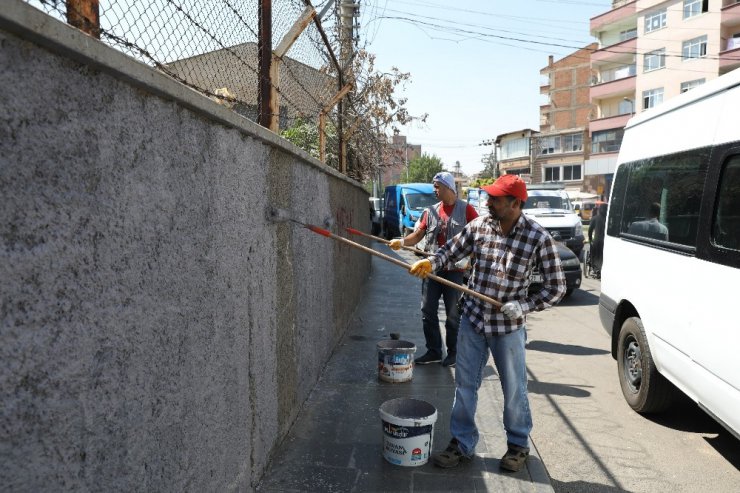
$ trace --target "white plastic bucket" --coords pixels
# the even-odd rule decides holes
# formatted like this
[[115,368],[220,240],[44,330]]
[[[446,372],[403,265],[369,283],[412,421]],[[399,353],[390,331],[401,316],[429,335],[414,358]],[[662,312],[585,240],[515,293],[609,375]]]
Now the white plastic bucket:
[[383,430],[383,456],[390,463],[402,466],[419,466],[427,463],[431,454],[433,437],[433,426],[437,418],[436,408],[431,404],[421,400],[406,398],[398,398],[384,402],[379,409]]
[[415,345],[411,342],[399,340],[388,340],[377,343],[378,355],[378,375],[379,379],[389,382],[403,382],[410,381],[413,376],[413,355],[416,350]]

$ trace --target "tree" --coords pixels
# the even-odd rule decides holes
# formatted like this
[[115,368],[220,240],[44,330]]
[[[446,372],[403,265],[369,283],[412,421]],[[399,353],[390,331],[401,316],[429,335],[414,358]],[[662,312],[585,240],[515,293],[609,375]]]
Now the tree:
[[358,50],[353,58],[351,72],[347,77],[351,79],[355,87],[348,97],[347,118],[344,125],[345,135],[348,139],[349,173],[353,178],[363,181],[377,172],[381,163],[380,157],[386,155],[390,146],[388,134],[415,120],[425,122],[427,114],[414,118],[405,107],[407,99],[397,97],[396,90],[402,89],[411,77],[409,73],[405,73],[393,66],[389,72],[378,72],[375,67],[375,55],[363,50]]
[[413,159],[409,163],[409,168],[407,173],[400,178],[402,183],[416,182],[427,183],[431,182],[435,174],[439,172],[444,171],[443,164],[440,158],[435,155],[430,155],[423,153],[422,155]]
[[[280,135],[307,152],[316,159],[320,159],[319,144],[319,130],[317,125],[312,121],[300,118],[295,120],[292,126],[281,131]],[[335,147],[327,146],[326,151],[326,164],[336,168],[338,162],[338,157]],[[324,127],[327,135],[327,140],[336,141],[336,128],[331,121]]]
[[495,152],[492,151],[491,153],[484,156],[481,160],[484,166],[484,168],[480,175],[481,178],[497,178],[499,174],[496,159]]

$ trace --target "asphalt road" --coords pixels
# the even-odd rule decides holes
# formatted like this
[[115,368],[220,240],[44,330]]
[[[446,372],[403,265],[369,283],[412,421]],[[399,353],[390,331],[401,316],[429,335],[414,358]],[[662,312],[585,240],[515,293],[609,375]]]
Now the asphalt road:
[[527,354],[530,398],[535,425],[532,437],[551,477],[556,492],[694,492],[740,492],[740,442],[690,401],[680,402],[669,414],[647,417],[633,412],[623,399],[617,378],[616,362],[609,353],[609,339],[598,318],[599,281],[586,279],[583,287],[556,307],[529,317]]

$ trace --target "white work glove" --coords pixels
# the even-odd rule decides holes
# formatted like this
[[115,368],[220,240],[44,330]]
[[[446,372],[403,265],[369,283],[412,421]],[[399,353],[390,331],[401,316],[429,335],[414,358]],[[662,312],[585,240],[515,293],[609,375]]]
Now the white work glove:
[[519,302],[515,301],[511,301],[504,304],[500,309],[503,314],[512,320],[517,320],[523,316],[523,311]]

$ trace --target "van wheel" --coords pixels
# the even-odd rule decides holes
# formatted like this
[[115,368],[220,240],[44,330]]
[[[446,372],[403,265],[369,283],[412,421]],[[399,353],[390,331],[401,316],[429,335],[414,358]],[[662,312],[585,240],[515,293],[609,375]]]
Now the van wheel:
[[631,317],[623,322],[619,335],[617,357],[620,386],[626,400],[632,409],[640,413],[655,413],[665,410],[671,403],[675,390],[672,384],[657,371],[647,341],[643,325],[639,317]]

